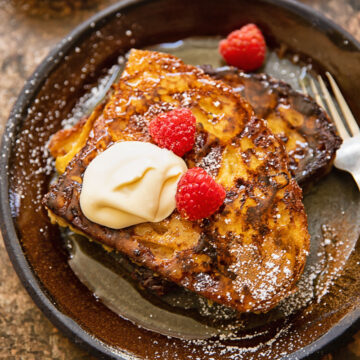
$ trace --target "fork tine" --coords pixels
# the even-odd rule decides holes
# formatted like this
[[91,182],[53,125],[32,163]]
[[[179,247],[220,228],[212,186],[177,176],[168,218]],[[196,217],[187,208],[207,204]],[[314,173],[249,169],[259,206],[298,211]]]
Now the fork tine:
[[299,79],[298,81],[302,90],[302,92],[306,95],[308,95],[308,92],[305,85],[304,80],[305,79]]
[[328,78],[333,91],[338,102],[345,119],[353,136],[360,134],[360,130],[358,125],[353,115],[342,94],[337,84],[332,76],[329,72],[326,72],[326,75]]
[[330,112],[330,113],[338,131],[340,136],[344,139],[346,139],[350,137],[343,123],[330,95],[328,90],[327,89],[323,80],[319,74],[318,76],[318,80],[326,102],[329,108]]
[[315,97],[316,102],[323,108],[326,110],[326,108],[323,102],[316,86],[315,83],[311,77],[310,79],[310,85],[313,93]]

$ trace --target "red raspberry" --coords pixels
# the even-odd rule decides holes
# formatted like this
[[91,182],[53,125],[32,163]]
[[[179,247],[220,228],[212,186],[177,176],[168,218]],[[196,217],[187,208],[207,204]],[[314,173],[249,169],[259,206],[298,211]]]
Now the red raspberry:
[[160,147],[169,149],[179,156],[183,156],[187,152],[192,149],[195,141],[196,119],[190,110],[186,108],[178,108],[169,112],[158,115],[155,119],[150,122],[149,127],[150,134],[154,140]]
[[264,38],[259,28],[254,24],[248,24],[237,30],[230,33],[226,39],[220,41],[219,48],[220,53],[228,64],[239,68],[245,71],[251,71],[261,67],[265,59],[266,45]]
[[218,210],[224,201],[226,193],[223,187],[219,184],[204,170],[197,167],[195,167],[188,170],[182,177],[178,183],[176,197],[176,206],[182,217],[192,221],[208,217]]

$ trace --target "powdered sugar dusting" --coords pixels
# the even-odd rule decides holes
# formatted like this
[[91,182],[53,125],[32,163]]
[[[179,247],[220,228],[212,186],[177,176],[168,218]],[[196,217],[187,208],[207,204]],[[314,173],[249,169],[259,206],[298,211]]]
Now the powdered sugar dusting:
[[[217,339],[183,341],[183,347],[188,350],[188,360],[212,359],[221,356],[225,359],[237,360],[246,359],[277,359],[297,350],[296,340],[298,335],[288,322],[291,316],[303,316],[303,310],[316,303],[320,303],[331,291],[331,285],[340,274],[359,234],[355,223],[345,229],[338,224],[344,222],[350,210],[356,215],[356,198],[353,197],[348,203],[348,208],[339,209],[331,204],[334,213],[339,219],[339,223],[325,214],[318,215],[323,205],[308,211],[312,237],[312,247],[308,264],[298,284],[298,291],[282,301],[278,307],[265,315],[238,314],[224,307],[218,307],[214,316],[213,307],[205,299],[199,300],[199,313],[202,319],[212,316],[226,321],[219,326],[220,334]],[[9,199],[13,218],[18,216],[25,199],[34,211],[43,211],[40,201],[44,193],[43,181],[38,183],[35,198],[30,198],[23,185],[28,181],[36,181],[45,175],[53,173],[54,163],[48,152],[46,143],[49,139],[44,135],[55,131],[55,125],[60,116],[59,110],[47,113],[37,110],[38,103],[45,103],[49,101],[48,95],[42,95],[28,110],[30,126],[14,139],[16,151],[17,173],[13,175]],[[73,124],[101,99],[100,94],[108,83],[109,77],[104,77],[101,81],[99,87],[94,88],[80,100],[68,118],[63,121],[62,126],[67,127]],[[258,297],[265,300],[272,290],[271,284],[276,282],[277,276],[283,271],[286,277],[291,277],[291,268],[285,263],[282,271],[276,264],[282,253],[273,253],[264,266],[269,271],[263,274],[268,280],[269,286],[259,287]],[[218,148],[217,152],[210,152],[199,165],[205,168],[213,175],[218,171],[218,157],[222,150]],[[184,358],[175,348],[173,339],[169,338],[165,348],[158,349],[153,359],[167,359],[171,349],[172,358]],[[332,189],[335,184],[339,190],[332,198],[333,203],[340,204],[345,192],[340,181],[326,180]],[[8,128],[6,138],[12,141],[16,133],[14,126]],[[272,324],[280,319],[283,323],[274,331],[269,331]],[[46,234],[47,228],[45,226],[38,229],[41,234]],[[58,109],[66,107],[66,103],[58,102]],[[14,118],[23,118],[23,114],[14,114]],[[44,146],[37,146],[35,140],[44,143]],[[274,353],[277,346],[281,348],[275,356]],[[67,84],[57,84],[59,89]],[[187,100],[185,95],[182,100],[185,105]],[[139,126],[142,126],[142,119],[138,119]],[[30,154],[28,162],[24,154]],[[318,336],[323,335],[319,328]],[[111,78],[114,70],[108,74]],[[26,92],[31,93],[31,87]]]
[[98,85],[93,87],[85,94],[80,98],[76,105],[73,109],[69,117],[62,121],[62,128],[70,128],[75,124],[84,116],[89,115],[96,106],[103,101],[106,95],[110,89],[112,85],[120,75],[125,61],[123,57],[118,57],[118,64],[111,67],[108,72],[105,76],[99,79]]
[[[24,129],[15,140],[17,164],[18,164],[17,174],[13,179],[13,186],[17,188],[16,192],[12,191],[12,205],[17,206],[12,210],[17,213],[16,208],[20,207],[21,199],[25,198],[24,190],[22,190],[24,182],[32,182],[36,183],[36,192],[32,200],[32,204],[36,212],[42,212],[43,208],[41,202],[44,192],[42,176],[50,176],[54,171],[55,163],[49,152],[48,146],[49,142],[49,133],[55,132],[56,120],[60,118],[60,110],[66,107],[66,101],[58,99],[53,102],[58,109],[44,113],[42,105],[50,101],[50,96],[46,94],[39,98],[35,99],[33,104],[27,109],[28,127]],[[92,87],[78,101],[68,117],[62,120],[61,124],[64,129],[72,126],[84,116],[89,115],[95,106],[102,101],[112,84],[119,75],[124,58],[120,57],[118,63],[109,69],[108,73],[100,79],[97,85]],[[11,139],[14,133],[8,129],[8,131],[5,137]],[[22,114],[15,114],[13,118],[22,118]],[[68,86],[69,82],[65,78],[63,86]],[[62,87],[56,82],[54,87],[60,89]],[[30,89],[24,91],[29,94]],[[30,167],[33,171],[28,171]]]
[[222,150],[221,146],[215,146],[217,147],[212,147],[209,153],[201,159],[201,162],[195,165],[201,167],[214,177],[216,177],[218,171],[220,167]]

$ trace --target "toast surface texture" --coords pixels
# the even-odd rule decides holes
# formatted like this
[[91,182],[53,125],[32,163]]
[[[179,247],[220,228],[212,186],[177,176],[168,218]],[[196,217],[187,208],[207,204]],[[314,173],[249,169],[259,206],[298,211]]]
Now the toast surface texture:
[[[288,157],[282,144],[265,125],[263,121],[255,117],[251,106],[229,86],[208,76],[200,69],[185,64],[176,57],[151,51],[132,50],[125,69],[106,105],[98,108],[81,126],[82,130],[78,140],[64,152],[53,152],[58,158],[57,169],[66,169],[44,198],[44,202],[53,220],[62,226],[68,226],[94,240],[127,255],[132,261],[150,269],[164,278],[216,302],[233,308],[241,312],[266,312],[275,306],[279,301],[293,292],[304,267],[309,247],[309,237],[301,190],[288,169]],[[88,165],[97,154],[119,141],[151,141],[147,128],[148,123],[157,114],[178,107],[187,107],[193,112],[197,120],[197,131],[194,149],[183,157],[189,167],[201,166],[223,186],[227,193],[225,201],[219,210],[209,218],[193,222],[182,219],[176,210],[166,219],[158,223],[145,223],[119,230],[113,230],[91,222],[82,214],[79,203],[83,173]],[[71,139],[74,133],[67,129],[67,138]]]
[[221,80],[232,87],[250,103],[254,110],[256,116],[265,120],[270,130],[280,138],[284,144],[290,160],[289,166],[292,173],[302,188],[308,188],[331,170],[332,165],[335,158],[336,150],[340,147],[342,140],[337,134],[335,127],[324,110],[312,99],[292,89],[291,86],[266,74],[247,74],[230,67],[214,69],[208,66],[203,66],[204,71],[216,79]]

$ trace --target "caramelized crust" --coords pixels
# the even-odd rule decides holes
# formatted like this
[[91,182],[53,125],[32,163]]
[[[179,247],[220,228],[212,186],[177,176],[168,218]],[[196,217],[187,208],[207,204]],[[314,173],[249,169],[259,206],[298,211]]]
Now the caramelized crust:
[[[76,230],[101,243],[124,253],[136,263],[145,266],[163,277],[212,300],[243,312],[264,312],[270,310],[284,297],[293,292],[304,267],[309,246],[309,238],[301,191],[288,169],[288,158],[283,146],[262,121],[254,116],[251,106],[230,87],[204,74],[202,70],[184,64],[173,56],[148,51],[132,50],[125,70],[103,112],[97,115],[92,125],[85,144],[68,163],[61,163],[66,169],[44,198],[44,203],[55,220],[61,225],[67,224]],[[189,167],[200,166],[209,172],[227,191],[226,199],[219,211],[210,218],[195,222],[183,220],[176,211],[166,219],[158,223],[146,223],[119,230],[110,229],[91,222],[82,214],[79,204],[83,172],[96,155],[116,142],[130,140],[151,141],[147,129],[147,123],[157,114],[180,106],[190,108],[197,119],[197,131],[195,147],[184,158]],[[75,153],[76,146],[70,150]]]
[[260,118],[265,119],[268,127],[281,139],[284,144],[290,160],[290,169],[301,187],[306,189],[331,170],[336,151],[340,147],[342,140],[337,134],[335,127],[330,121],[325,111],[311,98],[293,90],[288,84],[274,79],[266,74],[247,74],[230,67],[214,69],[204,65],[203,70],[214,78],[219,79],[234,88],[235,92],[240,93],[252,106],[256,115]]

